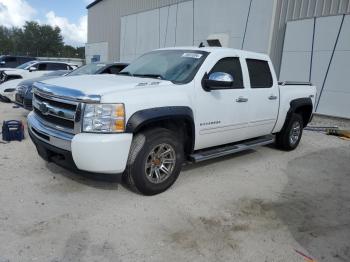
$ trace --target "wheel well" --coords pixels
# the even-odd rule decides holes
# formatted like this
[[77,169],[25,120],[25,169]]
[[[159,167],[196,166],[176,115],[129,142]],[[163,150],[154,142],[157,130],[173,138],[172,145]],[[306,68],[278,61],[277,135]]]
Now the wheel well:
[[160,127],[168,129],[172,131],[176,134],[179,135],[180,138],[183,142],[184,147],[185,155],[188,155],[192,153],[194,146],[194,128],[192,122],[185,118],[176,118],[174,119],[167,119],[157,120],[146,123],[137,129],[136,133],[142,132],[150,129]]
[[300,114],[303,119],[303,124],[305,128],[309,122],[311,118],[312,112],[312,105],[304,105],[295,109],[294,112],[296,114]]

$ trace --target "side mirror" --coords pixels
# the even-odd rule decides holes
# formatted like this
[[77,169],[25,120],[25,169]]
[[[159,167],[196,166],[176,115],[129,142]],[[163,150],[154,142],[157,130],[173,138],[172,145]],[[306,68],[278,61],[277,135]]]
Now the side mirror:
[[207,73],[204,78],[202,83],[205,90],[207,91],[214,90],[227,89],[232,87],[233,85],[234,80],[233,76],[227,73],[221,72],[213,72],[215,73],[211,73],[208,77]]
[[37,68],[35,67],[30,67],[29,70],[29,72],[32,72],[37,70]]

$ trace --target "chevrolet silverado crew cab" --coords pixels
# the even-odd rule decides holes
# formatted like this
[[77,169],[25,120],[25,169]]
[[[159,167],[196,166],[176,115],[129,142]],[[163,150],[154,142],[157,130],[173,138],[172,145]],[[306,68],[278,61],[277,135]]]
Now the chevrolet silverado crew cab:
[[290,82],[278,83],[272,63],[267,55],[225,48],[204,47],[206,48],[173,48],[156,50],[143,55],[121,71],[120,75],[90,75],[59,78],[36,83],[34,87],[33,110],[28,116],[29,133],[40,155],[45,159],[77,170],[105,174],[122,174],[125,182],[145,195],[153,195],[164,191],[176,181],[184,162],[198,162],[230,154],[260,145],[265,145],[276,142],[277,147],[286,150],[293,150],[299,145],[303,129],[309,122],[312,116],[316,92],[315,87],[308,83]]

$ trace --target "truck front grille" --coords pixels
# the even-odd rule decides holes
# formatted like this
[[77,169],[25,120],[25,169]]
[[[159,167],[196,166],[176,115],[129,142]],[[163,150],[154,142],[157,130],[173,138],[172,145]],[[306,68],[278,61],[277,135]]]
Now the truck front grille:
[[33,110],[36,115],[43,124],[55,129],[57,129],[68,133],[75,134],[80,132],[81,104],[77,102],[57,98],[53,96],[43,95],[39,93],[35,93],[33,96]]

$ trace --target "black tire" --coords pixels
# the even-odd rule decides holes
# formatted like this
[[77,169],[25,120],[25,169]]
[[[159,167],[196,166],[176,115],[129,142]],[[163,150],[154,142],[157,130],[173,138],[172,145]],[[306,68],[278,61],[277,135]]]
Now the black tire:
[[[303,118],[298,114],[292,114],[290,118],[287,121],[282,129],[276,136],[276,143],[277,147],[283,150],[290,151],[296,149],[299,144],[302,136],[303,128]],[[299,126],[299,131],[295,131]]]
[[[145,195],[155,195],[163,192],[173,185],[180,173],[184,157],[184,153],[183,144],[173,131],[163,128],[156,128],[147,130],[136,135],[133,140],[130,151],[127,166],[122,179],[130,186]],[[146,163],[149,163],[152,156],[149,154],[157,149],[155,148],[167,145],[175,157],[175,162],[172,166],[170,174],[167,176],[162,170],[164,177],[164,181],[160,181],[156,182],[150,180],[156,180],[158,176],[147,175],[147,172],[153,174],[152,169],[146,168]],[[159,156],[157,161],[161,161]],[[154,167],[151,159],[152,164],[152,168]]]

